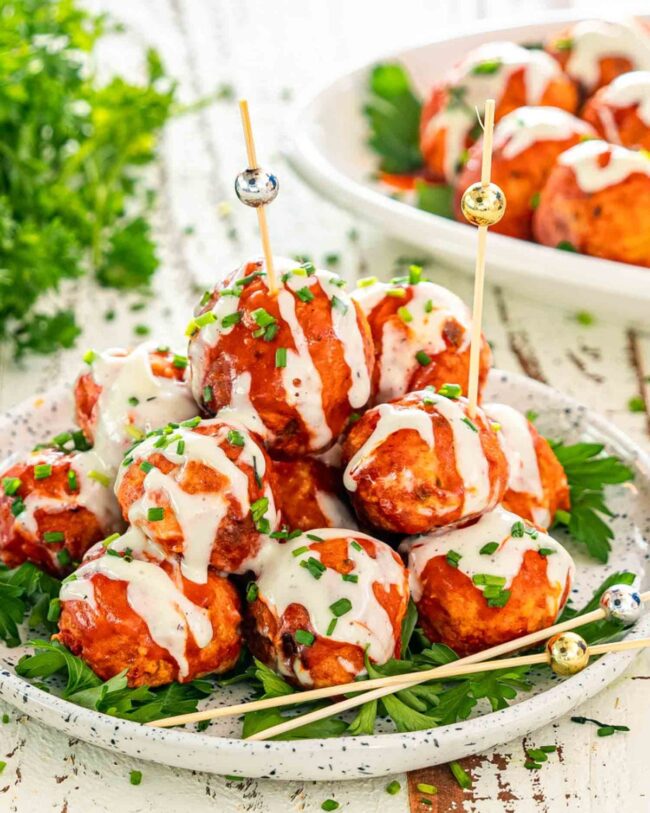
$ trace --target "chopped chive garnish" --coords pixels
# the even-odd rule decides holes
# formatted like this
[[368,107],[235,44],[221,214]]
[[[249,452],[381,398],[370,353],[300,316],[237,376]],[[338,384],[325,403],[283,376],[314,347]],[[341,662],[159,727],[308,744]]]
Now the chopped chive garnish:
[[58,531],[52,532],[45,532],[43,535],[43,541],[48,544],[52,543],[56,543],[65,541],[65,533]]
[[141,470],[146,473],[150,472],[155,466],[149,462],[145,460],[145,461],[141,462],[140,467],[139,465],[140,470]]
[[51,464],[38,464],[34,466],[34,476],[36,480],[45,479],[51,476],[52,472],[52,468]]
[[14,517],[18,516],[24,511],[26,507],[24,501],[20,498],[16,498],[13,502],[11,506],[11,512]]
[[330,622],[327,628],[326,633],[327,636],[331,636],[333,633],[336,627],[338,622],[338,618],[334,617]]
[[229,430],[227,437],[228,443],[233,446],[242,447],[245,445],[245,440],[243,435],[239,431],[235,430]]
[[342,574],[342,579],[347,582],[354,583],[358,583],[359,578],[357,574]]
[[482,555],[490,555],[496,551],[499,546],[497,542],[489,542],[482,547],[479,552]]
[[542,763],[548,760],[547,754],[541,749],[527,749],[526,753],[529,759]]
[[351,540],[350,543],[351,547],[359,552],[363,551],[363,547],[355,540]]
[[329,812],[337,810],[340,806],[338,802],[332,799],[327,799],[322,803],[321,808],[323,811],[327,811]]
[[253,521],[257,523],[264,515],[267,510],[269,505],[269,501],[267,497],[262,497],[257,500],[252,504],[250,508]]
[[2,482],[3,488],[5,495],[9,496],[13,496],[17,492],[20,487],[22,481],[17,477],[5,477]]
[[207,326],[209,324],[216,322],[217,318],[213,311],[207,311],[194,319],[196,325],[200,328]]
[[352,604],[350,600],[346,598],[342,598],[332,604],[329,608],[335,617],[339,617],[348,613],[352,608]]
[[419,792],[424,793],[431,795],[437,794],[437,787],[427,783],[419,783],[416,787]]
[[190,337],[194,335],[199,329],[197,324],[194,318],[191,318],[185,330],[185,336]]
[[466,416],[462,418],[462,422],[468,426],[472,431],[477,432],[478,432],[478,429],[471,419]]
[[181,427],[190,428],[194,428],[200,424],[201,418],[198,416],[188,420],[182,421],[180,424]]
[[203,389],[203,399],[205,403],[210,403],[213,399],[213,389],[209,386],[205,386]]
[[544,746],[540,746],[540,750],[544,752],[545,753],[552,753],[557,751],[557,746],[555,745],[542,745]]
[[[309,546],[304,545],[299,547],[292,551],[292,555],[293,557],[297,557],[310,550]],[[285,536],[287,536],[286,532],[285,531]]]
[[87,350],[84,354],[82,358],[86,364],[91,365],[96,360],[97,356],[96,352],[92,350]]
[[64,432],[57,435],[53,438],[53,442],[56,446],[63,447],[67,443],[72,440],[72,432]]
[[267,275],[265,271],[259,270],[252,273],[236,281],[236,286],[244,286],[255,280],[256,278]]
[[521,521],[517,521],[512,525],[510,535],[515,538],[522,538],[525,533],[525,524]]
[[[169,345],[158,345],[156,349],[156,352],[160,354],[167,354],[170,350],[170,349]],[[206,303],[201,303],[204,304]]]
[[263,339],[268,342],[272,341],[276,336],[278,332],[279,328],[277,321],[263,329]]
[[109,545],[114,541],[120,537],[120,533],[114,533],[103,539],[101,543],[104,548],[108,548]]
[[458,569],[459,562],[462,557],[462,555],[454,550],[450,550],[446,555],[446,562],[451,566]]
[[128,404],[134,407],[138,405],[139,404],[139,400],[136,396],[132,396],[128,398]]
[[449,765],[451,771],[459,786],[464,789],[468,789],[472,787],[472,780],[468,773],[466,772],[458,762],[451,762]]
[[305,534],[307,538],[313,541],[320,542],[324,541],[323,538],[311,533],[307,533]]
[[155,522],[163,520],[164,516],[164,507],[154,507],[148,509],[147,514],[147,520],[150,522]]
[[254,477],[256,484],[258,488],[262,488],[262,479],[259,474],[257,467],[257,457],[253,454],[253,465]]
[[488,597],[487,602],[488,606],[493,607],[504,607],[508,602],[512,591],[506,590],[501,590],[497,595]]
[[259,308],[252,312],[252,316],[255,322],[261,327],[265,327],[272,324],[276,322],[275,318],[263,308]]
[[133,439],[138,441],[143,440],[146,436],[145,432],[139,428],[132,424],[125,424],[124,429],[127,434]]
[[475,574],[472,578],[473,584],[480,586],[485,586],[485,585],[502,587],[506,584],[506,579],[505,577],[488,574]]
[[56,623],[60,617],[61,609],[61,600],[57,597],[50,600],[47,613],[47,620],[52,623]]
[[184,454],[185,446],[185,441],[186,440],[182,439],[177,442],[176,451],[177,455],[182,455]]
[[141,336],[149,335],[151,329],[147,325],[143,324],[136,324],[133,330],[136,335]]
[[444,383],[438,390],[438,394],[451,399],[456,399],[460,397],[462,393],[462,389],[460,385],[454,384]]
[[188,357],[174,354],[173,358],[172,363],[175,368],[181,369],[185,369],[188,364]]
[[221,323],[224,328],[232,327],[240,322],[242,318],[242,311],[236,311],[231,314],[229,314],[223,317]]
[[422,267],[415,265],[411,265],[409,268],[409,283],[413,285],[419,283],[422,275]]
[[80,451],[87,451],[92,447],[81,430],[78,430],[72,433],[72,437],[74,445],[75,450]]
[[257,598],[259,594],[259,589],[258,585],[254,582],[250,582],[247,586],[246,593],[246,599],[248,603],[254,602]]
[[309,557],[309,558],[300,562],[300,566],[305,567],[316,580],[320,579],[326,568],[319,560],[313,557]]
[[427,300],[424,305],[424,309],[425,313],[431,313],[433,310],[433,304],[432,300]]
[[104,487],[108,488],[111,484],[111,478],[107,475],[103,473],[96,470],[92,470],[88,473],[88,477],[98,483]]
[[357,280],[357,287],[362,288],[368,287],[373,285],[378,282],[378,279],[375,275],[370,277],[362,278]]
[[419,350],[415,355],[416,359],[421,366],[427,366],[431,363],[432,359],[424,350]]
[[524,767],[529,770],[536,770],[540,768],[541,768],[541,764],[532,760],[527,759],[524,764]]
[[386,291],[386,295],[391,297],[400,298],[406,298],[406,290],[402,288],[391,288]]
[[287,364],[287,348],[280,347],[276,349],[275,358],[275,368],[285,368]]
[[58,562],[61,566],[65,566],[71,563],[72,559],[67,549],[64,548],[57,552],[56,557]]
[[397,313],[400,319],[405,323],[409,323],[413,320],[413,316],[406,306],[402,306],[398,308]]
[[302,535],[302,531],[299,529],[295,529],[289,533],[287,537],[288,540],[292,540]]
[[315,637],[312,633],[306,630],[298,629],[295,633],[295,639],[297,643],[307,646],[310,646],[314,643]]
[[76,471],[69,469],[67,473],[67,479],[68,487],[70,491],[77,491],[79,488]]
[[311,276],[315,274],[316,273],[316,269],[314,265],[311,261],[305,261],[302,265],[302,266],[305,270],[307,274],[307,276]]
[[338,310],[343,314],[346,314],[348,310],[348,305],[344,302],[337,296],[333,296],[331,300],[331,307]]
[[396,795],[401,789],[401,784],[397,780],[393,780],[385,788],[386,792],[390,795]]
[[138,770],[131,770],[129,780],[131,785],[136,785],[134,786],[140,785],[142,778],[142,772]]
[[296,296],[303,302],[308,303],[314,300],[314,295],[309,287],[305,286],[295,292]]
[[542,556],[546,557],[556,553],[556,550],[552,548],[538,548],[538,553]]

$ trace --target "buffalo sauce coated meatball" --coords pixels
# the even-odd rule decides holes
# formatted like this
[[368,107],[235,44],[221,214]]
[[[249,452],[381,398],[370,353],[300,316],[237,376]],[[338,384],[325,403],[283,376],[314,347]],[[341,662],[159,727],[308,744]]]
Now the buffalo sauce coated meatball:
[[539,527],[546,528],[552,526],[557,509],[570,510],[569,489],[566,474],[547,440],[538,433],[532,423],[522,414],[515,409],[504,404],[491,403],[483,406],[486,416],[495,422],[494,427],[509,465],[508,487],[502,501],[504,507]]
[[[492,424],[480,409],[470,419],[466,399],[451,399],[431,390],[423,390],[369,410],[350,430],[344,442],[343,457],[345,463],[344,482],[359,517],[373,527],[388,532],[403,534],[423,533],[433,528],[471,519],[496,506],[504,495],[508,478],[508,466]],[[443,392],[452,392],[448,386]]]
[[271,484],[272,476],[271,463],[258,439],[242,425],[232,421],[194,419],[152,434],[132,450],[120,469],[114,488],[125,518],[166,550],[181,557],[181,569],[185,577],[200,583],[205,583],[209,564],[226,573],[236,572],[257,554],[263,535],[275,531],[279,524]]
[[592,125],[601,137],[610,143],[619,144],[628,148],[650,150],[650,70],[626,73],[618,77],[610,84],[600,89],[586,104],[582,114],[583,118]]
[[0,475],[0,560],[12,568],[28,560],[57,575],[71,571],[74,563],[80,561],[87,549],[110,533],[123,527],[118,507],[108,483],[102,481],[102,475],[95,471],[92,452],[69,454],[52,449],[36,452],[9,465]]
[[[532,217],[542,189],[559,155],[567,149],[587,138],[596,136],[595,132],[588,124],[569,113],[556,107],[522,107],[510,113],[499,121],[494,130],[494,147],[492,157],[492,180],[504,191],[507,204],[506,211],[500,222],[491,227],[492,231],[527,240],[532,239]],[[482,139],[470,149],[468,162],[458,177],[455,196],[455,213],[458,220],[464,221],[461,206],[461,199],[464,192],[470,185],[481,181]]]
[[373,663],[381,664],[400,654],[401,626],[409,601],[407,573],[398,555],[384,543],[359,532],[339,529],[318,529],[283,544],[264,547],[261,559],[260,574],[255,585],[250,585],[245,632],[247,643],[255,656],[295,685],[302,687],[320,687],[347,683],[365,671],[364,652]]
[[335,527],[356,528],[356,523],[345,501],[340,471],[312,457],[288,461],[273,461],[274,479],[274,492],[283,523],[290,529],[299,529],[306,531],[316,528]]
[[557,60],[569,77],[577,83],[587,95],[608,84],[620,75],[638,69],[645,70],[650,69],[650,28],[643,21],[617,22],[598,20],[587,20],[573,24],[551,36],[546,43],[545,50]]
[[543,190],[533,223],[535,237],[542,244],[564,248],[607,259],[650,267],[650,159],[646,154],[607,144],[601,141],[587,141],[572,148],[561,155]]
[[[364,311],[369,321],[375,348],[375,363],[373,377],[373,402],[380,403],[400,397],[411,391],[431,385],[437,388],[447,382],[457,383],[466,391],[469,368],[471,325],[471,313],[460,298],[444,287],[419,278],[420,269],[411,267],[409,280],[397,278],[391,285],[370,280],[361,282],[361,286],[351,294]],[[491,363],[491,350],[482,336],[479,381],[479,389],[483,388]]]
[[570,591],[574,569],[572,559],[562,546],[546,534],[528,525],[518,516],[500,507],[484,514],[474,523],[461,528],[441,529],[403,543],[400,549],[407,558],[411,591],[418,610],[419,622],[430,640],[448,645],[461,655],[476,652],[552,625],[566,602]]
[[198,411],[186,380],[187,357],[172,353],[168,348],[149,342],[138,346],[133,350],[111,349],[98,353],[91,351],[84,356],[90,368],[79,376],[75,384],[75,398],[77,422],[94,446],[95,453],[102,459],[107,474],[112,475],[129,446],[148,432],[171,421],[179,421],[193,417]]
[[173,681],[188,682],[205,674],[225,672],[235,665],[241,649],[240,602],[235,588],[227,579],[210,570],[206,583],[198,584],[185,578],[176,559],[165,555],[161,548],[133,528],[119,538],[92,550],[83,564],[62,586],[59,631],[55,638],[84,660],[97,675],[106,680],[127,669],[128,686],[159,686]]
[[336,274],[315,270],[310,263],[300,267],[290,260],[280,258],[275,261],[279,289],[271,294],[262,261],[247,262],[224,283],[216,287],[189,328],[191,335],[189,350],[192,388],[197,401],[208,411],[226,415],[233,412],[252,430],[257,432],[279,456],[294,457],[327,449],[342,431],[352,412],[365,406],[369,397],[373,358],[370,332],[364,315],[343,289],[343,282]]
[[420,135],[420,145],[427,167],[436,179],[452,182],[463,165],[466,150],[480,137],[481,129],[476,117],[476,109],[483,110],[486,99],[493,98],[496,102],[495,120],[524,105],[548,105],[575,112],[578,100],[576,87],[562,72],[557,62],[540,50],[529,50],[510,42],[491,42],[479,46],[468,53],[434,88],[427,103],[423,107]]

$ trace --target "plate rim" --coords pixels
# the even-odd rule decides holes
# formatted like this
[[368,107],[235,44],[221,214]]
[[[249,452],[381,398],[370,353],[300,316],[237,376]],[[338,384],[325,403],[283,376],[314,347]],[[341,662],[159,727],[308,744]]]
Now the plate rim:
[[[487,717],[492,721],[489,729],[496,735],[484,741],[477,751],[502,741],[499,731],[508,727],[508,740],[512,736],[514,717],[523,718],[513,728],[522,732],[556,719],[577,704],[594,695],[621,674],[637,655],[638,650],[606,654],[582,672],[514,705],[458,723],[410,733],[393,732],[359,737],[250,742],[242,739],[206,735],[201,732],[151,727],[84,708],[42,690],[4,667],[0,671],[0,697],[48,725],[110,750],[181,767],[192,767],[189,760],[195,765],[198,751],[210,758],[220,753],[238,763],[244,755],[251,760],[237,765],[238,775],[283,779],[317,779],[326,777],[308,766],[287,770],[279,764],[280,774],[270,776],[255,767],[260,759],[263,765],[274,758],[291,758],[303,751],[319,751],[325,756],[334,756],[344,743],[347,758],[379,751],[389,763],[393,755],[409,749],[409,763],[413,768],[431,764],[430,759],[419,765],[411,749],[428,752],[432,741],[447,739],[446,746],[458,739],[457,748],[468,738],[479,739]],[[650,453],[607,419],[564,393],[518,373],[492,369],[491,376],[541,394],[552,391],[558,403],[580,411],[589,426],[606,442],[622,448],[639,473],[650,483]],[[351,775],[334,768],[327,773],[326,779],[349,779],[394,773],[396,769],[390,763],[385,770],[376,768],[366,771],[353,768]],[[624,637],[639,637],[650,632],[650,612]],[[33,401],[33,396],[0,415],[0,428]],[[59,384],[39,396],[46,400],[57,393],[60,399],[68,388]],[[169,755],[146,755],[142,750],[149,744],[169,751]],[[121,745],[112,744],[119,728],[128,742]],[[188,754],[186,765],[181,764],[184,753]]]

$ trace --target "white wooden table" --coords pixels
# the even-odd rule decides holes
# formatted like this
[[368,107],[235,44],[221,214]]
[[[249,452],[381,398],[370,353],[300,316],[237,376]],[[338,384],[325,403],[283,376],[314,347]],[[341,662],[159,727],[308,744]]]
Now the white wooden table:
[[[483,813],[539,811],[602,811],[615,806],[632,813],[650,810],[645,732],[650,724],[650,653],[640,656],[626,676],[575,713],[630,726],[631,733],[600,739],[593,726],[580,726],[566,720],[462,762],[475,779],[472,791],[457,788],[445,766],[396,777],[403,787],[395,797],[385,793],[386,779],[343,783],[229,782],[219,777],[168,768],[121,757],[70,739],[0,703],[0,715],[6,712],[10,722],[0,725],[0,759],[8,763],[0,778],[0,811],[82,813],[92,811],[149,812],[318,811],[324,799],[333,798],[352,813],[467,810]],[[282,191],[270,214],[272,241],[278,254],[309,254],[322,264],[325,254],[340,254],[339,271],[351,277],[359,273],[389,275],[398,257],[415,255],[408,246],[387,238],[319,199],[290,174],[278,154],[295,94],[350,65],[489,14],[498,22],[568,3],[517,2],[513,0],[403,0],[399,3],[340,0],[158,0],[97,0],[92,7],[113,12],[129,25],[131,34],[102,46],[100,64],[105,70],[140,71],[142,47],[151,42],[162,50],[170,73],[179,79],[181,99],[188,102],[226,85],[250,100],[261,162],[281,175]],[[156,221],[162,266],[146,311],[129,310],[140,299],[97,290],[86,283],[60,293],[59,301],[75,300],[85,328],[79,348],[127,343],[136,324],[148,324],[154,338],[176,343],[197,295],[191,288],[211,284],[258,248],[254,215],[236,204],[231,182],[245,163],[237,109],[232,101],[223,100],[195,115],[180,118],[168,127],[151,183],[161,192]],[[650,362],[650,337],[600,316],[590,327],[577,322],[573,313],[492,287],[487,295],[485,325],[499,367],[522,370],[565,391],[603,413],[638,440],[647,443],[650,424],[648,413],[630,413],[627,401],[640,393]],[[48,357],[30,359],[21,370],[0,353],[0,409],[58,381],[75,377],[80,349]],[[539,772],[524,769],[525,747],[557,743],[558,751]],[[432,267],[433,278],[470,300],[471,279],[456,272]],[[416,784],[425,781],[440,788],[430,807],[421,803]],[[142,770],[142,785],[130,786],[129,771]],[[106,322],[101,316],[110,308],[117,311],[116,321]],[[594,3],[579,2],[587,14],[595,15]]]

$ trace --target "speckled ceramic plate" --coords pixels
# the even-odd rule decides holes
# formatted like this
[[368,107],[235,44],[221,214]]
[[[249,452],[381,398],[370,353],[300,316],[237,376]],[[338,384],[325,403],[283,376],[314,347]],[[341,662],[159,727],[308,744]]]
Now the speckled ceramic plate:
[[[561,682],[550,679],[508,708],[495,713],[482,713],[463,723],[410,734],[379,733],[374,736],[336,739],[248,743],[240,739],[240,722],[236,720],[212,724],[204,733],[181,729],[153,729],[77,707],[35,687],[16,675],[13,668],[25,650],[0,647],[0,696],[28,714],[72,736],[115,751],[172,765],[220,774],[299,780],[342,779],[384,775],[428,766],[469,755],[528,732],[560,716],[613,681],[635,657],[633,651],[605,656],[575,677]],[[620,457],[637,472],[634,484],[611,489],[607,499],[616,516],[613,522],[616,538],[608,566],[601,566],[587,560],[570,541],[566,542],[578,565],[573,599],[578,607],[608,574],[621,568],[637,572],[642,586],[646,583],[647,549],[646,539],[650,539],[650,457],[610,423],[552,389],[517,375],[492,371],[487,394],[489,400],[502,401],[522,410],[533,409],[540,414],[538,426],[544,434],[573,442],[581,440],[605,442],[608,451]],[[70,389],[59,388],[30,400],[0,418],[0,459],[28,448],[71,425],[72,406]],[[209,705],[225,705],[244,698],[245,688],[233,687],[211,697]],[[641,619],[631,636],[650,635],[650,614]]]
[[[568,23],[591,16],[574,10],[551,13],[532,21],[529,9],[525,14],[525,24],[510,21],[500,29],[485,21],[463,29],[454,37],[447,31],[437,39],[418,46],[387,54],[378,54],[374,60],[333,80],[308,94],[287,127],[284,151],[291,165],[306,182],[338,205],[378,225],[383,231],[431,253],[436,258],[473,275],[475,258],[475,241],[468,225],[422,211],[407,203],[390,198],[388,190],[373,179],[377,166],[377,157],[367,146],[367,125],[362,111],[367,98],[368,78],[372,67],[379,62],[398,62],[404,66],[419,96],[426,99],[435,81],[465,53],[484,42],[503,40],[525,43],[539,42]],[[645,322],[650,298],[647,268],[576,254],[497,234],[490,234],[490,279],[494,282],[503,282],[540,301],[562,302],[571,307],[578,301],[588,309],[619,314]]]

